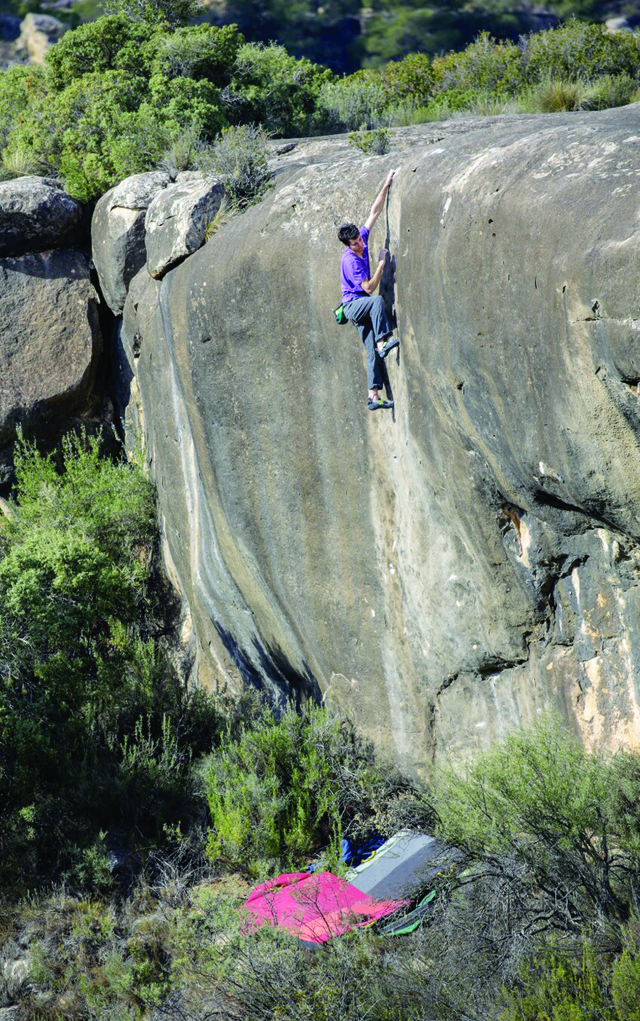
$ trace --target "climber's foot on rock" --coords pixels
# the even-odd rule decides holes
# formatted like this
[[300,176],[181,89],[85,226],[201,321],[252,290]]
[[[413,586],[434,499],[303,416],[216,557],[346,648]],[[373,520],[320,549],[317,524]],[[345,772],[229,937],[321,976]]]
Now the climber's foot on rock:
[[390,351],[399,346],[400,341],[396,338],[393,338],[388,342],[378,351],[380,358],[385,359],[390,352]]

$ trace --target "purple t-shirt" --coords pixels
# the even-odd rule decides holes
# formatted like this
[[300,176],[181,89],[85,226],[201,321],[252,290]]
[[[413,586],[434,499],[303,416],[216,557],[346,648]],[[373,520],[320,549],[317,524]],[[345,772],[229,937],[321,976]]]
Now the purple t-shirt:
[[360,258],[348,246],[343,253],[341,261],[341,286],[343,303],[362,296],[368,296],[362,287],[362,281],[370,279],[368,247],[369,228],[364,226],[359,228],[360,235],[365,243],[363,254]]

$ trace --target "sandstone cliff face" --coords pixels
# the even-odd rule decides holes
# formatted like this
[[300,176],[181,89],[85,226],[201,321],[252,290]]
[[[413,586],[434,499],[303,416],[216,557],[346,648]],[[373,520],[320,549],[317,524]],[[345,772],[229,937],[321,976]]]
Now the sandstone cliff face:
[[[280,161],[276,185],[263,202],[225,224],[205,246],[157,281],[143,268],[130,285],[122,329],[123,373],[140,394],[141,409],[127,413],[132,429],[143,414],[149,458],[158,486],[167,562],[190,607],[201,677],[253,680],[265,675],[275,686],[320,691],[400,762],[418,767],[435,757],[464,755],[553,704],[593,746],[640,745],[640,456],[639,111],[637,106],[603,113],[458,122],[399,132],[389,157],[360,157],[341,140],[308,142]],[[335,326],[330,311],[339,298],[337,225],[346,218],[362,222],[389,166],[401,168],[372,238],[371,251],[388,240],[392,259],[382,287],[397,316],[400,354],[387,360],[396,413],[367,413],[363,355],[355,329]]]

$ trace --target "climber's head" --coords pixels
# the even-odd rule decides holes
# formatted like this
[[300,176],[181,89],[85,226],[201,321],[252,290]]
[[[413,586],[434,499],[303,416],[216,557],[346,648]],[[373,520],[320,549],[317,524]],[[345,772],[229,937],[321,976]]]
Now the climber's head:
[[362,256],[364,249],[364,241],[361,237],[358,227],[352,223],[348,223],[341,226],[338,231],[338,235],[339,239],[345,246],[350,248],[357,256]]

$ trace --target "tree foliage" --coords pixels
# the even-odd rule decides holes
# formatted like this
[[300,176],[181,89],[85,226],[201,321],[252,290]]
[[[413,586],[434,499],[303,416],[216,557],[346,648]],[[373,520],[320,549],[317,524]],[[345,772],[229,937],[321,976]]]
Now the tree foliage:
[[216,717],[206,698],[183,690],[156,636],[166,628],[169,605],[154,579],[155,519],[153,489],[139,466],[101,457],[99,440],[69,435],[64,441],[59,462],[22,440],[16,453],[16,502],[0,541],[0,880],[21,885],[70,867],[84,846],[91,845],[100,829],[131,827],[158,840],[163,826],[189,810],[189,763],[191,751],[212,739],[202,732],[203,721]]
[[[281,44],[248,42],[236,25],[171,25],[165,20],[132,20],[121,11],[69,32],[48,53],[45,70],[16,68],[0,74],[0,147],[3,175],[38,171],[61,176],[70,194],[88,202],[130,174],[172,163],[171,152],[183,152],[188,166],[213,164],[206,151],[229,127],[242,127],[246,134],[261,127],[271,136],[295,136],[346,130],[376,130],[427,119],[439,119],[456,111],[497,112],[507,101],[526,111],[581,108],[600,109],[633,101],[640,83],[640,40],[634,33],[608,34],[603,27],[575,20],[558,28],[521,37],[517,43],[497,40],[484,30],[465,49],[431,58],[424,53],[412,53],[377,70],[362,70],[342,78],[304,56],[292,56]],[[443,11],[409,7],[405,12],[440,18]]]

